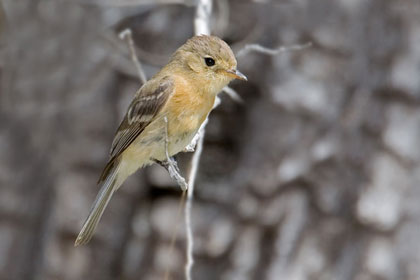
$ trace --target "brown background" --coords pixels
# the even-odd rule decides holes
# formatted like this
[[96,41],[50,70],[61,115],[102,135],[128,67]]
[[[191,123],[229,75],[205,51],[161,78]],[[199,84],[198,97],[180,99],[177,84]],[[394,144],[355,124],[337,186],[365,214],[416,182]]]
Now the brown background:
[[[192,279],[289,279],[369,280],[374,279],[420,279],[420,3],[416,0],[299,0],[281,1],[215,0],[212,27],[213,33],[222,37],[237,51],[247,43],[258,43],[268,47],[313,42],[310,49],[271,56],[254,53],[239,58],[239,68],[250,78],[248,83],[236,82],[231,85],[244,98],[245,104],[239,104],[222,94],[222,103],[211,115],[197,181],[193,213],[195,266]],[[162,168],[156,166],[143,170],[128,180],[112,200],[93,240],[87,246],[74,248],[73,243],[97,191],[96,181],[105,163],[114,132],[139,84],[125,44],[117,38],[118,31],[132,27],[140,58],[149,78],[167,61],[170,54],[193,33],[194,8],[181,5],[97,5],[85,0],[3,0],[1,18],[0,113],[0,279],[163,279],[163,273],[169,268],[173,279],[182,279],[185,260],[185,232],[182,218],[176,216],[181,193]],[[169,241],[178,222],[179,226],[175,249],[170,251]],[[187,156],[183,155],[184,169],[188,169]]]

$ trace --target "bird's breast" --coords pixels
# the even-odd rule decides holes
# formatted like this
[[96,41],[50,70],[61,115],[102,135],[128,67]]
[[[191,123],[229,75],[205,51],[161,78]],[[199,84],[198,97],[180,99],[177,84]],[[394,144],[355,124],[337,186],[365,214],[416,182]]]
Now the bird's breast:
[[[189,83],[184,79],[175,77],[175,86],[174,91],[165,105],[158,117],[150,124],[146,128],[141,135],[136,141],[135,152],[139,157],[161,160],[166,160],[165,147],[165,139],[168,138],[168,152],[171,157],[184,149],[190,143],[204,121],[207,117],[212,108],[214,103],[215,95],[204,92]],[[167,123],[163,122],[165,117],[167,118]]]
[[174,144],[174,152],[176,153],[184,149],[191,141],[204,121],[207,117],[213,106],[216,94],[203,92],[203,90],[182,78],[178,77],[175,83],[175,90],[168,103],[168,110],[166,110],[168,119],[168,133],[170,137],[170,146]]
[[197,87],[197,85],[178,76],[175,81],[175,90],[168,103],[168,110],[164,110],[169,113],[169,118],[171,119],[172,123],[170,130],[177,131],[185,130],[186,131],[194,131],[199,128],[213,107],[216,93],[205,92],[205,87]]

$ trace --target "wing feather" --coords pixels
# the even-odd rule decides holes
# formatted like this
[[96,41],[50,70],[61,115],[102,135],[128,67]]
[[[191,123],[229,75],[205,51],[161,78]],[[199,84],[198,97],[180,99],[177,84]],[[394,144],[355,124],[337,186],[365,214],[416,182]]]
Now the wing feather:
[[[127,112],[117,131],[112,144],[110,152],[110,159],[107,165],[112,165],[112,163],[141,133],[145,129],[164,106],[170,95],[172,94],[174,87],[172,79],[168,77],[165,77],[156,81],[150,81],[143,86],[136,95],[129,107]],[[106,166],[99,180],[102,181],[107,175],[108,168]]]
[[113,141],[110,154],[111,158],[119,156],[134,140],[154,118],[166,102],[173,90],[173,81],[168,77],[164,77],[159,83],[158,87],[142,87],[138,95],[134,99],[130,105],[126,115],[119,128]]

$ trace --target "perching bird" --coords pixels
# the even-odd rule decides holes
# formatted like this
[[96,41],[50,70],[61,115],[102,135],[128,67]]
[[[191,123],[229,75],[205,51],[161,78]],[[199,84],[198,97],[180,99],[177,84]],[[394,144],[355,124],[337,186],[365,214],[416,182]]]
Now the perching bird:
[[119,127],[113,141],[110,153],[110,159],[103,171],[98,183],[101,187],[88,216],[75,242],[75,246],[87,243],[91,238],[100,219],[112,195],[130,175],[140,168],[155,162],[168,165],[169,158],[181,151],[190,143],[211,110],[214,104],[216,96],[231,80],[236,79],[246,80],[245,76],[236,69],[237,61],[230,47],[218,37],[203,35],[192,37],[174,53],[168,64],[138,90],[133,99],[122,122]]

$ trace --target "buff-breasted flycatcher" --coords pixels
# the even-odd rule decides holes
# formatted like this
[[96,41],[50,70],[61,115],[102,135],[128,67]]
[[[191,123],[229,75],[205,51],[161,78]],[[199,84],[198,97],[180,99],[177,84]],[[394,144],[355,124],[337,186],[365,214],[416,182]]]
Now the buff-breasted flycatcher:
[[101,188],[93,204],[89,214],[75,242],[75,246],[87,243],[91,238],[102,214],[112,195],[130,175],[140,168],[155,162],[165,162],[167,158],[167,153],[172,156],[183,150],[190,143],[211,110],[214,104],[216,96],[232,79],[239,79],[246,80],[245,76],[236,69],[237,61],[230,47],[222,40],[217,37],[201,35],[191,38],[174,53],[168,64],[161,69],[155,76],[148,81],[137,91],[117,132],[113,141],[110,153],[110,160],[104,169],[99,181]]

